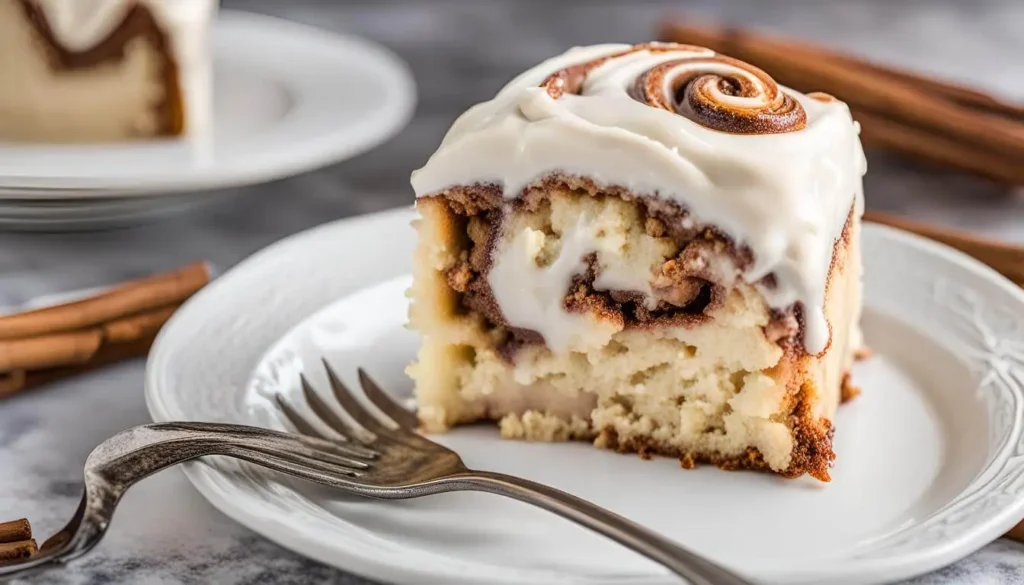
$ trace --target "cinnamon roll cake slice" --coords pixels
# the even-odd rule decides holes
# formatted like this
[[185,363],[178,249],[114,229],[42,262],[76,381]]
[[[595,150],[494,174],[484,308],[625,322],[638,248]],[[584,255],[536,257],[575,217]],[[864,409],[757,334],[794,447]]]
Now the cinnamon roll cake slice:
[[698,47],[669,44],[607,45],[573,49],[520,75],[489,101],[473,107],[457,120],[430,161],[412,177],[420,215],[409,321],[423,335],[417,361],[410,366],[423,428],[430,433],[479,420],[498,420],[503,437],[541,441],[582,440],[620,451],[677,456],[685,468],[700,462],[829,480],[834,415],[848,385],[852,358],[859,348],[860,280],[859,231],[865,163],[856,127],[845,104],[823,94],[802,95],[781,86],[755,67]]
[[0,141],[35,143],[106,143],[155,139],[192,139],[207,135],[212,127],[212,57],[209,32],[218,7],[218,0],[0,0]]

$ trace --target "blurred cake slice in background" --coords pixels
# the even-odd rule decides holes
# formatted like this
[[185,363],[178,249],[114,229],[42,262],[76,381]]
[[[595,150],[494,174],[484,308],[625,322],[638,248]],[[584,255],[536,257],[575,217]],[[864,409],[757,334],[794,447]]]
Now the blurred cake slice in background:
[[853,395],[848,373],[860,342],[861,269],[859,236],[865,159],[848,106],[824,94],[803,95],[778,86],[767,74],[747,64],[689,44],[601,45],[574,49],[519,76],[490,101],[475,106],[457,120],[434,155],[412,178],[420,214],[410,322],[423,336],[418,359],[411,367],[423,429],[434,432],[477,420],[498,420],[504,437],[546,441],[581,439],[615,450],[678,457],[685,468],[700,462],[830,480],[834,412],[844,396]]
[[102,143],[162,137],[187,137],[203,134],[211,123],[212,98],[210,26],[218,5],[217,0],[1,0],[0,5],[0,141],[56,143]]

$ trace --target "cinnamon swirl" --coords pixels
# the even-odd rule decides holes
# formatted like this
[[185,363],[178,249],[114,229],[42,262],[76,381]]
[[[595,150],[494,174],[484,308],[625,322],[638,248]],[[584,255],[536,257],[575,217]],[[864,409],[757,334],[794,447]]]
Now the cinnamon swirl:
[[503,436],[536,440],[586,439],[612,449],[678,456],[684,461],[759,469],[791,477],[807,474],[827,482],[832,459],[832,421],[854,354],[859,347],[860,278],[859,231],[865,163],[856,127],[845,104],[822,95],[808,97],[781,86],[756,67],[699,47],[655,43],[576,48],[524,72],[489,101],[473,107],[457,120],[432,158],[412,176],[420,216],[410,318],[425,340],[412,367],[422,425],[430,432],[481,419],[499,420]]

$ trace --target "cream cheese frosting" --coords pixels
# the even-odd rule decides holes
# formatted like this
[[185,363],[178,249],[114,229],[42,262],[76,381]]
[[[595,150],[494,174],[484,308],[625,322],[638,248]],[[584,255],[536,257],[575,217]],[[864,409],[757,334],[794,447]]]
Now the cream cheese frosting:
[[211,125],[212,95],[212,73],[210,69],[209,27],[220,0],[29,0],[40,8],[55,39],[69,51],[83,51],[91,49],[106,39],[124,20],[129,11],[136,5],[146,6],[168,38],[171,52],[180,76],[186,112],[186,132],[192,134],[206,130]]
[[[785,309],[799,302],[803,307],[804,345],[809,353],[823,352],[830,339],[823,306],[833,247],[852,209],[859,214],[862,208],[862,176],[867,169],[857,127],[846,105],[834,99],[816,99],[779,86],[759,70],[698,47],[654,44],[645,46],[607,45],[575,48],[520,75],[503,88],[494,99],[472,107],[456,121],[427,165],[413,173],[412,184],[418,197],[436,194],[456,185],[497,184],[508,200],[518,197],[530,185],[552,173],[585,176],[600,185],[620,187],[637,194],[672,200],[686,208],[697,223],[712,225],[752,252],[755,261],[740,276],[757,287],[771,308]],[[525,242],[512,238],[512,243],[496,250],[495,267],[523,265],[516,278],[506,278],[500,268],[489,278],[499,305],[511,325],[535,329],[548,341],[579,339],[588,334],[580,321],[551,307],[550,291],[567,291],[579,258],[555,259],[555,270],[527,263]],[[587,230],[578,226],[563,254],[600,248],[601,243],[584,241]],[[607,333],[595,328],[593,335],[606,338]],[[774,274],[771,287],[762,279]]]

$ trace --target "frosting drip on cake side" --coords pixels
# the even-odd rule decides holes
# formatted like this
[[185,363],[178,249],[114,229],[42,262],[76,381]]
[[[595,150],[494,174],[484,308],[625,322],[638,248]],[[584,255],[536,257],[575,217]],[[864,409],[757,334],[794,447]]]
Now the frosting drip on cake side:
[[209,25],[219,4],[219,0],[26,0],[41,11],[54,38],[67,50],[77,52],[87,51],[104,42],[125,20],[129,12],[138,5],[146,8],[157,22],[168,39],[173,58],[180,74],[186,111],[186,128],[190,133],[208,128],[211,123],[210,116],[212,105],[212,73],[210,69]]
[[[799,302],[803,308],[805,349],[817,354],[829,345],[829,327],[822,310],[834,243],[840,235],[852,207],[859,216],[862,205],[861,177],[867,168],[855,125],[845,104],[836,100],[806,96],[780,87],[758,69],[704,49],[681,45],[654,44],[637,46],[607,45],[573,49],[518,76],[491,100],[473,107],[457,120],[427,164],[411,177],[417,196],[435,195],[455,185],[496,184],[510,200],[544,177],[553,174],[587,177],[598,184],[678,202],[700,224],[711,225],[753,253],[754,261],[741,276],[756,286],[772,308],[786,309]],[[529,312],[545,340],[579,337],[579,315],[551,314],[536,290],[567,290],[570,284],[563,273],[539,268],[514,282],[490,280],[503,312]],[[525,262],[523,246],[496,249],[495,264]],[[548,279],[545,283],[523,285],[522,278]],[[569,247],[588,249],[601,247],[597,242]],[[601,329],[591,331],[595,338],[603,337]],[[771,286],[763,279],[773,274]]]

